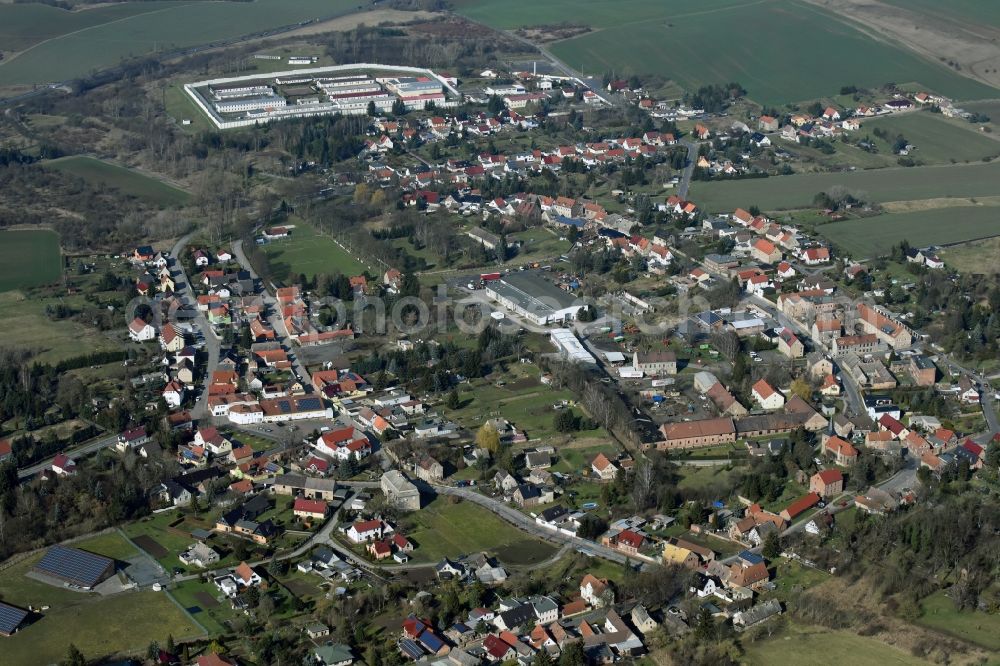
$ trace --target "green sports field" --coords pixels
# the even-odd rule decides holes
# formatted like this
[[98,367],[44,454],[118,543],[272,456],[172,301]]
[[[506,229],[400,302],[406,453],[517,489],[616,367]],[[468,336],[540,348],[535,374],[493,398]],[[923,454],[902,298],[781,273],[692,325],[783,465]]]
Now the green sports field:
[[62,262],[58,235],[54,232],[46,230],[9,230],[0,232],[0,292],[26,288],[53,283],[59,280],[62,273]]
[[189,193],[157,179],[133,170],[94,158],[85,156],[72,156],[44,162],[44,166],[78,176],[93,185],[101,185],[118,189],[126,194],[145,200],[157,206],[168,207],[184,205],[190,198]]
[[0,47],[7,52],[21,50],[18,55],[0,60],[0,86],[61,81],[86,75],[93,71],[117,65],[124,59],[166,50],[210,43],[311,20],[350,13],[369,4],[366,0],[255,0],[250,2],[130,2],[74,12],[31,4],[0,4]]
[[711,83],[741,82],[757,102],[776,104],[826,97],[845,85],[878,86],[888,82],[919,82],[922,86],[960,100],[997,97],[997,90],[963,77],[944,66],[872,38],[832,14],[797,0],[708,0],[696,4],[685,0],[549,0],[543,4],[532,0],[456,0],[458,12],[495,27],[511,29],[528,25],[547,25],[566,21],[591,25],[593,32],[546,46],[554,55],[587,74],[657,74],[673,79],[689,90]]
[[855,258],[867,258],[886,253],[893,246],[905,239],[912,245],[918,247],[939,244],[947,244],[1000,235],[1000,206],[963,206],[943,209],[937,209],[914,212],[886,214],[864,219],[855,219],[816,226],[816,232],[822,235]]
[[732,181],[694,181],[688,196],[702,208],[713,213],[731,212],[737,207],[759,206],[762,210],[771,211],[811,207],[816,194],[836,186],[846,187],[851,192],[864,193],[871,202],[907,201],[951,197],[983,197],[1000,195],[1000,161],[980,164],[931,166],[912,168],[899,167],[874,170],[833,173],[816,173]]
[[354,276],[362,273],[368,268],[339,246],[331,237],[319,234],[315,229],[300,222],[295,222],[289,238],[273,241],[263,247],[264,252],[268,255],[274,277],[280,280],[302,273],[310,277],[320,274],[332,275],[338,272],[348,276]]

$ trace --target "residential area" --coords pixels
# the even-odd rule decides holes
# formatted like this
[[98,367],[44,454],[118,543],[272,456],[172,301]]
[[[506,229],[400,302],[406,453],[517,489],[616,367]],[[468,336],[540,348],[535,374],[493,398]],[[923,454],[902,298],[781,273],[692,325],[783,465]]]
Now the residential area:
[[[996,503],[1000,490],[1000,322],[997,274],[967,269],[952,243],[884,237],[876,221],[910,205],[837,185],[810,193],[808,207],[762,206],[774,179],[919,167],[938,144],[909,138],[892,123],[989,123],[962,102],[915,82],[832,89],[825,97],[782,105],[754,101],[739,82],[680,89],[653,75],[585,74],[524,41],[539,27],[495,31],[464,20],[320,31],[308,21],[291,30],[294,48],[248,42],[225,64],[195,50],[199,64],[163,71],[162,115],[182,139],[144,148],[170,161],[188,203],[146,207],[130,194],[131,216],[99,240],[57,247],[59,278],[0,292],[0,314],[20,322],[0,355],[0,663],[394,666],[831,663],[988,664],[997,650]],[[94,128],[68,119],[59,146],[70,146]],[[379,65],[369,51],[398,38],[407,48]],[[110,94],[100,102],[111,116],[141,112]],[[583,40],[590,30],[567,22],[544,30]],[[0,168],[30,162],[13,143]],[[441,11],[415,3],[378,12]],[[46,108],[16,119],[32,130]],[[308,48],[320,35],[329,42],[320,56]],[[178,175],[197,163],[202,183]],[[111,196],[103,184],[87,196]]]

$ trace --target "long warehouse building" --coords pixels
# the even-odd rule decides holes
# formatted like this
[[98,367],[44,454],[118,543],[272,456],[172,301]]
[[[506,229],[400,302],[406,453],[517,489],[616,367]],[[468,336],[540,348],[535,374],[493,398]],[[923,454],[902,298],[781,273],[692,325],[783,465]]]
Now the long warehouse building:
[[563,322],[575,319],[580,310],[587,307],[585,303],[533,272],[522,272],[505,275],[502,279],[489,282],[484,286],[487,296],[502,306],[538,325]]

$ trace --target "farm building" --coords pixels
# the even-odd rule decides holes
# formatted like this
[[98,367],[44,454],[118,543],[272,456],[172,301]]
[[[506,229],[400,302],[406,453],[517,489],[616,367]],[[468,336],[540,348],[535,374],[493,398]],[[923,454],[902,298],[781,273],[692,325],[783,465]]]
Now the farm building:
[[0,602],[0,636],[11,636],[23,625],[29,614],[26,610]]
[[34,568],[33,572],[56,578],[72,585],[87,589],[91,589],[112,575],[115,570],[115,561],[109,558],[82,550],[63,546],[55,545],[50,548]]

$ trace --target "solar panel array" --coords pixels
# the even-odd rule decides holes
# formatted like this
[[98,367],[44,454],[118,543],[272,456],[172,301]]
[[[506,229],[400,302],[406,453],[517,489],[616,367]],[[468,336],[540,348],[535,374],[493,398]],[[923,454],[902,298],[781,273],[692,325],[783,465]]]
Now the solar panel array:
[[28,611],[0,602],[0,634],[13,634],[28,615]]
[[36,571],[59,578],[84,587],[92,587],[101,581],[105,576],[109,568],[113,567],[114,561],[109,558],[82,550],[57,545],[51,547],[35,567]]

